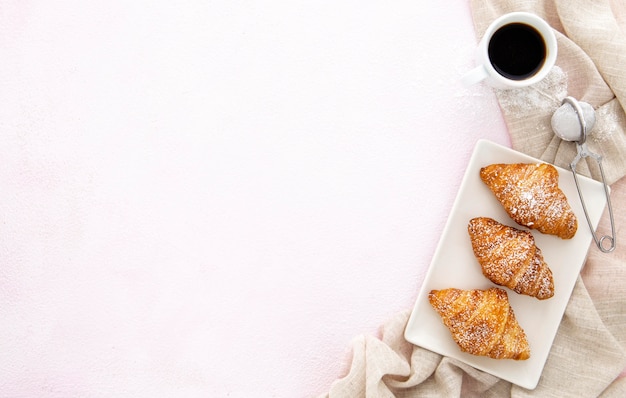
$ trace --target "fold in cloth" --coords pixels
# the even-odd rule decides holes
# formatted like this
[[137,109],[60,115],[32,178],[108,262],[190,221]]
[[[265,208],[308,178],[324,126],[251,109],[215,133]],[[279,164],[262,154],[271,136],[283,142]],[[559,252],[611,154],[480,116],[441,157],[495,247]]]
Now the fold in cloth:
[[[623,109],[626,104],[626,79],[622,69],[626,62],[626,25],[621,15],[616,16],[613,10],[620,10],[624,7],[617,4],[613,7],[610,1],[528,1],[524,2],[508,1],[484,1],[472,0],[471,4],[477,34],[479,38],[494,19],[503,14],[515,11],[533,12],[546,20],[554,29],[557,37],[558,53],[556,65],[546,79],[532,86],[514,90],[495,90],[511,137],[512,145],[516,150],[565,168],[569,168],[569,164],[576,154],[576,144],[564,141],[554,135],[550,121],[554,112],[568,95],[592,105],[596,111],[596,124],[586,142],[590,150],[603,156],[607,180],[610,185],[626,175],[626,117]],[[601,178],[595,161],[591,160],[586,164],[580,162],[579,171],[596,179]]]
[[626,378],[616,380],[625,363],[623,352],[614,349],[618,344],[606,328],[595,328],[602,323],[583,284],[580,280],[574,290],[539,384],[535,390],[530,391],[517,386],[451,358],[444,357],[409,343],[402,337],[410,312],[406,311],[395,316],[382,326],[380,339],[370,336],[357,336],[352,343],[352,364],[349,374],[332,385],[329,392],[321,397],[501,397],[505,396],[518,397],[623,397],[626,390]]
[[[495,91],[515,149],[567,169],[576,152],[575,144],[562,141],[553,134],[550,124],[551,115],[568,95],[589,103],[596,109],[596,123],[587,142],[590,150],[603,155],[605,172],[612,189],[611,195],[618,238],[616,250],[610,254],[601,253],[592,243],[586,264],[575,286],[538,385],[535,390],[527,390],[450,358],[442,356],[407,342],[403,336],[410,311],[399,313],[381,327],[380,338],[359,335],[352,342],[352,361],[348,374],[331,385],[329,392],[319,397],[532,397],[626,397],[626,377],[620,377],[626,365],[626,241],[620,240],[626,224],[626,158],[626,75],[621,71],[626,62],[626,9],[609,1],[557,1],[470,0],[477,34],[480,38],[490,22],[504,13],[516,11],[532,12],[547,20],[556,31],[559,49],[556,65],[546,79],[536,85],[522,89]],[[597,167],[590,162],[585,168],[581,163],[580,172],[599,179]],[[597,229],[605,234],[611,229],[606,211]]]

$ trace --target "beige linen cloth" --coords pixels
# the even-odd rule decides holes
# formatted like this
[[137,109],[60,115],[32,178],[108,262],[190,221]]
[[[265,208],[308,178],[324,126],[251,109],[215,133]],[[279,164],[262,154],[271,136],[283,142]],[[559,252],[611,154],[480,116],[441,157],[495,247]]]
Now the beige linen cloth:
[[[560,52],[555,66],[546,79],[532,87],[516,90],[496,92],[515,149],[567,169],[576,152],[574,144],[562,141],[554,136],[550,124],[551,115],[560,105],[563,98],[568,95],[589,103],[595,108],[597,121],[588,140],[590,150],[604,155],[604,167],[611,186],[618,240],[616,251],[610,254],[601,253],[592,242],[587,262],[574,289],[537,388],[533,390],[526,390],[450,358],[444,357],[409,343],[403,337],[410,310],[398,314],[381,327],[380,336],[358,336],[352,342],[352,361],[347,374],[334,382],[322,397],[528,397],[626,397],[626,308],[626,177],[626,118],[623,110],[626,104],[626,4],[604,0],[547,0],[541,1],[507,0],[470,0],[477,34],[480,38],[489,23],[500,15],[514,11],[530,11],[546,19],[556,32]],[[608,215],[605,211],[599,227],[599,232],[610,233]],[[590,166],[583,171],[598,179],[596,167]],[[587,228],[586,220],[581,220],[580,228]]]

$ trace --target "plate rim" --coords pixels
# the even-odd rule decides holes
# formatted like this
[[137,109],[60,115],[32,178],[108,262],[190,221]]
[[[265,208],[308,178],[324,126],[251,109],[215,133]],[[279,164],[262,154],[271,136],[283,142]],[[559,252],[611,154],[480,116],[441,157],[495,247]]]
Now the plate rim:
[[[499,144],[486,139],[478,139],[469,160],[445,224],[411,312],[404,331],[404,337],[408,342],[447,357],[453,358],[475,368],[530,390],[535,389],[539,382],[563,317],[580,272],[586,261],[592,239],[586,220],[577,214],[579,222],[578,229],[587,228],[588,237],[587,248],[582,259],[575,269],[569,272],[575,272],[577,276],[567,290],[562,308],[558,312],[559,317],[554,331],[549,338],[546,352],[540,359],[539,369],[531,372],[526,368],[520,365],[518,373],[521,377],[510,377],[489,366],[482,365],[478,362],[497,364],[499,360],[471,355],[460,351],[457,346],[458,354],[442,353],[441,347],[416,338],[412,334],[416,320],[419,314],[420,300],[424,300],[426,290],[435,270],[437,262],[442,254],[445,239],[448,234],[455,215],[459,208],[463,194],[471,183],[470,174],[477,163],[477,157],[487,150],[494,150],[500,152],[503,157],[508,154],[526,160],[522,161],[513,161],[509,163],[550,163]],[[484,286],[478,286],[474,288],[500,287],[506,290],[510,297],[510,289],[495,285],[485,278]],[[601,183],[585,176],[578,176],[586,184],[595,184],[603,188]],[[597,218],[591,219],[595,230],[599,223],[605,203]],[[571,171],[554,165],[561,176],[565,174],[571,175]],[[568,201],[577,200],[568,196]]]

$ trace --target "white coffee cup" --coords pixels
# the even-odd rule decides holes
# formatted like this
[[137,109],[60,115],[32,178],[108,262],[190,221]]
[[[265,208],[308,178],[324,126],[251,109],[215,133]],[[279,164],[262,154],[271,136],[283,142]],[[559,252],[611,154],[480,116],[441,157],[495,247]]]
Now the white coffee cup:
[[546,76],[554,65],[557,55],[557,43],[555,34],[549,24],[537,15],[526,12],[512,12],[499,17],[490,24],[479,43],[476,53],[476,67],[461,78],[462,83],[467,86],[484,81],[492,87],[502,89],[510,89],[524,87],[537,83]]

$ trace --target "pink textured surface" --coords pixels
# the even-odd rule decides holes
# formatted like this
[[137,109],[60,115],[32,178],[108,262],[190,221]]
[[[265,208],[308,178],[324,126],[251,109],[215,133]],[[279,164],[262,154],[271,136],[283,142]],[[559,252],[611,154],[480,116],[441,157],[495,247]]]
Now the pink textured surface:
[[375,334],[386,317],[412,306],[476,140],[484,137],[508,146],[509,140],[494,94],[484,86],[461,88],[457,79],[471,67],[475,37],[467,1],[425,2],[266,1],[261,4],[237,1],[42,1],[6,0],[0,6],[0,217],[2,266],[0,273],[0,389],[4,397],[166,397],[247,396],[306,397],[323,392],[346,370],[349,340],[361,333]]

